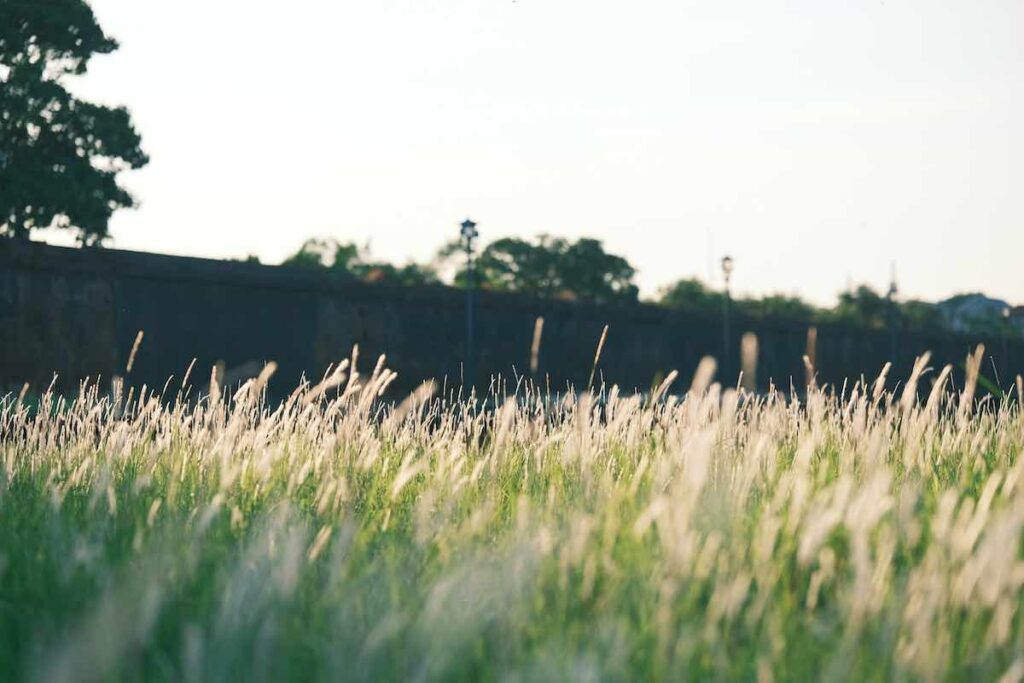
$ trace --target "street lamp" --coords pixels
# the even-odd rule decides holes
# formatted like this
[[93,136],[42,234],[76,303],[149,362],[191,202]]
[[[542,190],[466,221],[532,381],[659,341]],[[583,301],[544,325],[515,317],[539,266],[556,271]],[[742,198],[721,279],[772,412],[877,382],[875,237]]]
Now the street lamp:
[[474,240],[478,237],[478,233],[475,222],[467,218],[461,224],[460,232],[463,244],[463,248],[467,253],[467,255],[471,260],[474,247]]
[[475,222],[467,218],[462,222],[460,231],[462,246],[466,254],[466,340],[464,356],[463,382],[467,397],[471,392],[475,382],[474,310],[475,266],[474,257],[475,241],[478,236]]
[[723,374],[723,380],[731,380],[729,364],[730,352],[730,310],[731,298],[730,285],[731,275],[734,268],[734,262],[731,256],[726,255],[721,260],[721,266],[724,279],[723,324],[722,328],[723,336],[722,370]]
[[899,326],[899,312],[896,298],[899,292],[897,282],[895,261],[891,265],[891,274],[890,285],[887,294],[890,334],[890,361],[896,367],[899,350],[898,328]]
[[1010,306],[1005,306],[1002,311],[1002,343],[1001,364],[1003,372],[1003,376],[1009,379],[1010,375],[1009,357],[1009,337],[1010,329],[1012,324],[1011,319],[1012,312]]

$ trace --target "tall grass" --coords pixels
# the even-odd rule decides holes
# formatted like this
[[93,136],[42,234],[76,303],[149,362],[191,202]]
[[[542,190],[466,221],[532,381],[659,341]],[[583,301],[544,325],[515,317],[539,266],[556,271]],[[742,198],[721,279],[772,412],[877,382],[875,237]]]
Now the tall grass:
[[237,680],[332,679],[686,679],[951,678],[1020,680],[1024,670],[1021,537],[1024,530],[1024,416],[1015,402],[976,406],[972,388],[954,395],[943,371],[922,403],[926,359],[899,395],[883,391],[884,383],[858,384],[842,394],[812,386],[804,400],[724,390],[712,381],[714,362],[703,363],[684,398],[667,394],[669,380],[649,397],[621,395],[615,388],[553,400],[527,387],[488,409],[433,395],[429,384],[396,406],[379,399],[393,375],[380,364],[365,378],[343,364],[317,385],[303,384],[282,404],[267,405],[264,388],[274,368],[230,393],[213,377],[203,400],[162,399],[149,390],[105,393],[92,385],[71,402],[48,394],[33,411],[11,396],[0,403],[0,664],[9,677],[55,680],[137,679]]

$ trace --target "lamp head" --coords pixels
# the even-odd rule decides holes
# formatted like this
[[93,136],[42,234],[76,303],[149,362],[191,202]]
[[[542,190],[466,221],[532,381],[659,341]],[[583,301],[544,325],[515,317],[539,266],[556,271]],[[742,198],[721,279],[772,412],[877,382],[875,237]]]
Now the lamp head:
[[731,275],[734,267],[734,263],[733,258],[727,255],[721,259],[721,264],[722,270],[724,274],[727,278]]

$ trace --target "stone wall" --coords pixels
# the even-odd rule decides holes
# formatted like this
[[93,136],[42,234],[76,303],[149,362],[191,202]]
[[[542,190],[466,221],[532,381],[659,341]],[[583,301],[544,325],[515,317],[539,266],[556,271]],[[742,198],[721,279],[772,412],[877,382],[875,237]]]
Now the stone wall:
[[[44,389],[57,373],[60,389],[71,392],[83,377],[122,375],[137,331],[146,333],[129,380],[161,388],[171,375],[180,379],[193,359],[197,359],[191,384],[204,385],[214,364],[222,360],[228,372],[257,368],[267,359],[280,364],[273,385],[276,394],[292,389],[303,375],[319,378],[329,363],[348,357],[354,344],[360,347],[361,369],[369,370],[380,353],[387,353],[387,365],[399,373],[395,394],[409,389],[428,377],[459,385],[465,340],[465,293],[448,287],[407,288],[340,282],[323,273],[278,267],[102,249],[72,249],[0,239],[0,387],[17,389],[25,382]],[[671,311],[650,305],[612,306],[542,300],[482,292],[478,296],[478,385],[499,373],[512,381],[528,371],[535,318],[544,316],[539,376],[554,389],[586,383],[601,330],[609,324],[609,334],[599,368],[599,377],[628,389],[647,389],[656,378],[675,368],[682,374],[676,389],[684,388],[702,355],[721,355],[721,316]],[[784,388],[803,384],[807,326],[786,321],[733,320],[731,368],[738,368],[739,336],[751,330],[759,337],[758,385],[764,387],[771,381]],[[888,332],[827,325],[818,327],[817,362],[821,382],[841,383],[844,378],[874,377],[891,354],[892,341]],[[986,374],[1001,373],[1003,382],[1024,369],[1024,348],[1018,339],[978,340],[953,336],[934,337],[905,333],[900,335],[893,381],[905,378],[915,355],[928,348],[934,352],[933,366],[948,362],[960,365],[973,344],[985,340],[992,359],[985,363]]]

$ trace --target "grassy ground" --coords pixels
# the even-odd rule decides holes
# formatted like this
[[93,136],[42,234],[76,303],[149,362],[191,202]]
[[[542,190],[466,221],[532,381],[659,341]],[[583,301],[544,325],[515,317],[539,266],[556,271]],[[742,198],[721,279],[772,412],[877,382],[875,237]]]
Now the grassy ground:
[[524,391],[495,410],[478,412],[419,392],[396,408],[381,408],[375,397],[391,377],[385,369],[357,380],[340,370],[319,387],[301,387],[286,404],[270,410],[260,399],[269,371],[233,396],[214,395],[198,404],[86,392],[72,403],[45,398],[35,412],[9,397],[0,408],[0,662],[10,677],[58,680],[181,679],[553,680],[680,679],[1020,679],[1024,671],[1021,540],[1024,529],[1024,417],[1015,403],[977,407],[969,395],[949,393],[943,375],[921,402],[914,389],[896,396],[862,385],[840,397],[813,389],[802,404],[777,395],[750,397],[712,385],[706,363],[686,397],[571,396],[554,406]]

